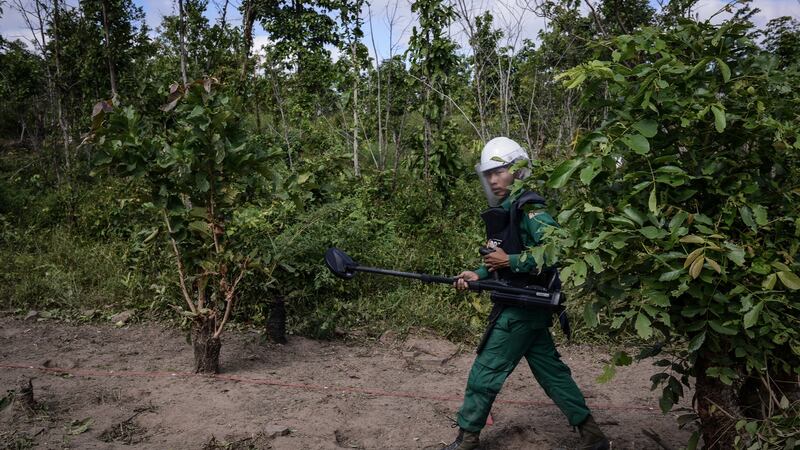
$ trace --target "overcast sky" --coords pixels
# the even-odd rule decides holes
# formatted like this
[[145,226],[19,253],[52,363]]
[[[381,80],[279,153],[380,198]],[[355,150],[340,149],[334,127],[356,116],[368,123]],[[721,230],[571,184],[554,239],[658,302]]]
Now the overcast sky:
[[[370,52],[374,57],[376,52],[379,60],[405,51],[413,23],[417,22],[410,11],[410,0],[373,0],[363,10],[365,38],[364,43],[370,48]],[[495,26],[505,31],[507,43],[515,47],[521,44],[523,39],[536,39],[537,34],[546,24],[543,18],[537,17],[532,8],[537,0],[453,0],[463,2],[473,16],[487,10],[491,11],[495,18]],[[772,18],[789,15],[800,19],[800,0],[755,0],[751,4],[762,11],[753,18],[757,26],[763,26]],[[30,36],[30,31],[21,16],[14,7],[15,2],[21,1],[25,4],[32,0],[9,0],[3,7],[3,15],[0,19],[0,34],[7,39],[20,39],[27,40]],[[146,20],[151,29],[155,30],[164,15],[175,14],[176,0],[134,0],[135,4],[142,6],[146,14]],[[731,1],[719,0],[699,0],[695,11],[701,19],[707,18],[721,9]],[[231,23],[241,23],[241,17],[238,12],[239,0],[230,0],[228,18]],[[224,1],[210,0],[206,16],[215,21],[219,15],[219,7]],[[254,44],[256,49],[269,42],[266,33],[256,24]],[[451,34],[462,46],[467,44],[461,25],[457,23],[451,27]],[[731,14],[720,14],[715,21],[723,20]],[[66,4],[76,4],[78,0],[66,0]]]

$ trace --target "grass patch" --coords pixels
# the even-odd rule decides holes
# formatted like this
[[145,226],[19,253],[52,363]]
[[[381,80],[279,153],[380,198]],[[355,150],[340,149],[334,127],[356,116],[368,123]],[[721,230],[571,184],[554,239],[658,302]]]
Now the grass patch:
[[56,228],[45,231],[28,230],[11,236],[4,235],[2,250],[0,250],[0,263],[5,269],[0,275],[0,286],[6,294],[0,302],[4,309],[46,309],[77,310],[98,309],[111,305],[123,307],[140,306],[149,295],[152,282],[142,271],[136,270],[136,263],[131,261],[130,244],[122,241],[101,242],[85,239],[66,228]]

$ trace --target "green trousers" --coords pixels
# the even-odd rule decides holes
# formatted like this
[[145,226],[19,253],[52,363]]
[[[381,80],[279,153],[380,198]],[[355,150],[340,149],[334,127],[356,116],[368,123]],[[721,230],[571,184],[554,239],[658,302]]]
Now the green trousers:
[[499,317],[484,348],[474,361],[468,380],[463,404],[458,414],[458,424],[462,429],[472,432],[479,432],[484,427],[493,402],[506,379],[524,355],[534,376],[545,392],[555,403],[567,417],[570,425],[576,426],[583,422],[590,412],[582,394],[572,378],[570,369],[562,362],[556,349],[549,330],[540,317],[532,317],[528,320],[518,308],[507,308]]

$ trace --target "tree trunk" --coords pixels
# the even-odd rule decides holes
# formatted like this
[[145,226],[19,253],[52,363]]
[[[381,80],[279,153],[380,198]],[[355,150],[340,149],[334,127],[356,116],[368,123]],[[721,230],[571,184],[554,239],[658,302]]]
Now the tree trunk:
[[253,9],[253,1],[247,1],[243,6],[243,43],[242,56],[241,79],[243,81],[248,73],[247,67],[249,59],[249,56],[252,45],[253,35],[252,36],[255,17],[255,12]]
[[[388,146],[389,146],[388,142],[391,125],[390,124],[391,113],[392,93],[392,73],[389,69],[387,74],[386,89],[386,99],[385,118],[383,122],[386,126],[385,134],[386,136],[385,140],[387,149],[386,148],[387,157],[389,151]],[[379,117],[382,111],[378,111]],[[380,78],[380,71],[378,75]],[[396,173],[395,176],[396,179]]]
[[184,85],[188,84],[187,70],[186,65],[186,58],[185,35],[185,16],[183,4],[183,0],[178,0],[179,10],[179,34],[180,56],[180,63],[182,80]]
[[701,355],[697,360],[695,368],[696,372],[696,408],[701,424],[701,431],[704,443],[704,448],[710,450],[720,450],[734,448],[734,440],[736,435],[735,426],[736,418],[741,417],[736,394],[734,387],[724,384],[717,378],[713,378],[706,375],[708,367],[708,360]]
[[286,324],[286,315],[284,298],[282,296],[278,296],[274,299],[267,323],[267,328],[268,334],[271,340],[276,343],[285,344],[287,341],[285,332]]
[[378,54],[372,27],[372,14],[369,3],[367,3],[369,14],[370,33],[374,54],[376,55],[375,62],[375,70],[377,85],[377,110],[376,108],[377,114],[378,138],[377,142],[378,146],[379,162],[378,170],[382,172],[384,169],[385,163],[385,159],[383,151],[383,142],[384,136],[382,124],[382,107],[381,103],[382,97],[381,86],[380,63],[377,56]]
[[397,188],[398,172],[399,168],[400,150],[400,138],[397,130],[393,130],[392,134],[395,147],[394,161],[393,164],[393,173],[392,192],[394,193]]
[[32,415],[38,406],[37,402],[35,401],[32,383],[32,379],[28,377],[21,377],[18,381],[18,389],[14,396],[14,400],[19,403],[24,411],[29,415]]
[[[424,122],[424,137],[423,141],[424,155],[424,169],[423,171],[425,180],[429,180],[429,162],[431,139],[432,134],[430,120],[427,111],[423,118]],[[426,99],[426,105],[430,105],[430,88],[426,86],[426,91],[425,95]],[[426,106],[429,108],[431,106]]]
[[474,72],[474,87],[476,94],[477,104],[480,123],[481,140],[486,141],[487,132],[486,131],[486,124],[485,113],[484,100],[482,92],[483,88],[481,84],[481,72],[478,68],[476,63],[476,68]]
[[286,146],[287,156],[287,160],[290,170],[294,173],[291,142],[289,136],[289,125],[284,110],[282,97],[280,93],[278,83],[276,80],[277,76],[275,71],[270,68],[270,78],[269,78],[272,88],[276,106],[280,115],[281,121],[282,135]]
[[103,0],[102,3],[103,23],[105,40],[105,47],[110,80],[110,84],[113,98],[117,98],[117,84],[115,68],[113,62],[112,53],[110,47],[110,36],[108,18],[108,0]]
[[227,11],[229,3],[229,0],[225,0],[221,15],[220,24],[221,22],[221,27],[223,30],[225,29],[227,24],[226,21]]
[[357,112],[358,104],[358,80],[359,76],[356,58],[356,42],[354,38],[352,45],[352,54],[354,70],[353,101],[353,157],[354,173],[356,177],[360,177],[360,168],[358,154],[358,116]]
[[255,107],[256,119],[256,129],[259,134],[262,133],[262,127],[260,107],[260,97],[259,90],[257,84],[258,79],[257,66],[254,66],[253,91]]
[[63,98],[60,91],[62,84],[62,80],[60,67],[60,43],[59,45],[60,32],[59,28],[60,22],[60,12],[58,0],[53,0],[53,37],[54,51],[53,53],[56,71],[55,85],[56,103],[58,122],[62,132],[64,159],[64,172],[67,191],[67,216],[69,225],[74,225],[76,221],[75,202],[75,197],[71,183],[71,156],[70,145],[69,124],[63,110]]
[[55,64],[56,72],[54,83],[54,90],[56,101],[57,120],[62,133],[64,157],[65,178],[68,186],[70,188],[71,168],[71,158],[69,146],[70,145],[69,128],[66,118],[64,116],[62,105],[62,98],[60,90],[61,84],[60,57],[59,37],[60,12],[58,0],[53,0],[53,40],[54,46],[53,59]]
[[221,341],[219,337],[214,337],[215,329],[215,321],[209,318],[201,317],[194,323],[192,331],[192,341],[194,353],[195,365],[195,372],[200,373],[213,374],[219,372],[219,358],[221,346]]

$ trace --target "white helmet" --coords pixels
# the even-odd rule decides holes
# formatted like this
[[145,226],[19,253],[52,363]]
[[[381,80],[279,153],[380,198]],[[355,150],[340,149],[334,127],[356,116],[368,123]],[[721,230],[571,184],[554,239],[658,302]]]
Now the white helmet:
[[[496,137],[486,143],[481,153],[481,162],[474,167],[481,181],[486,196],[490,206],[494,207],[499,205],[501,199],[494,195],[485,176],[486,172],[501,167],[508,167],[521,160],[531,161],[528,154],[518,143],[506,137]],[[517,170],[514,175],[518,179],[526,179],[530,174],[530,167],[525,167]]]

